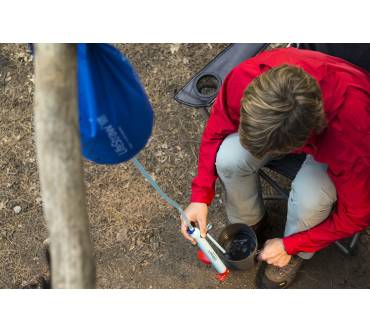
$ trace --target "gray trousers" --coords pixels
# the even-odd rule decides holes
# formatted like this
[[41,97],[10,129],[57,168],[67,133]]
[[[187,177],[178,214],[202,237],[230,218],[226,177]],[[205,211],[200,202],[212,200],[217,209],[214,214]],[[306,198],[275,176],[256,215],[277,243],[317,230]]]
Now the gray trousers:
[[[238,133],[234,133],[225,138],[218,151],[216,161],[216,169],[225,189],[225,203],[227,216],[231,223],[244,223],[251,226],[259,222],[263,217],[265,210],[257,171],[269,161],[269,157],[260,160],[253,157],[246,149],[241,146]],[[306,159],[300,169],[292,183],[288,204],[287,218],[284,235],[286,236],[309,229],[320,223],[328,217],[337,198],[335,187],[327,173],[327,165],[316,162],[311,155],[307,155]],[[313,254],[300,252],[299,256],[305,259],[311,258]]]

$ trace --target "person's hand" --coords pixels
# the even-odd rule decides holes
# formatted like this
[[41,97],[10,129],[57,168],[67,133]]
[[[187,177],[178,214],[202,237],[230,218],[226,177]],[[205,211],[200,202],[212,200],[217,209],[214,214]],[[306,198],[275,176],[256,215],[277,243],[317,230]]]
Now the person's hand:
[[289,262],[292,256],[286,253],[282,239],[278,238],[274,238],[274,239],[267,240],[264,245],[264,247],[258,257],[259,261],[260,260],[266,261],[269,265],[270,264],[280,267],[286,266]]
[[[199,203],[193,202],[184,211],[186,215],[191,222],[195,222],[198,227],[199,227],[201,236],[206,238],[207,228],[207,222],[208,208],[207,204],[203,203]],[[181,231],[183,235],[187,240],[191,241],[193,245],[196,245],[196,241],[187,233],[187,228],[188,230],[187,224],[181,218]]]

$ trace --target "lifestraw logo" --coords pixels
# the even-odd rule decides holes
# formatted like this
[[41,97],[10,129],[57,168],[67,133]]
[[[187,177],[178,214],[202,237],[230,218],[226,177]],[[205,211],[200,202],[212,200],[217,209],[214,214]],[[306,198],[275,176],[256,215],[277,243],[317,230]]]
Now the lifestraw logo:
[[97,118],[97,120],[100,126],[106,133],[110,141],[111,146],[118,155],[120,156],[127,153],[128,149],[121,138],[120,138],[119,134],[113,126],[109,124],[109,120],[104,114]]

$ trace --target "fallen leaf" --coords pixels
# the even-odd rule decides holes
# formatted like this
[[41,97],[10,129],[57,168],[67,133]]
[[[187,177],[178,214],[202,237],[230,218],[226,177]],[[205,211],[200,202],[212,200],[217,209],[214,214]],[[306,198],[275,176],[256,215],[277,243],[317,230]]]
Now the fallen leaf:
[[178,52],[179,48],[180,48],[180,44],[178,43],[173,43],[175,44],[171,44],[170,47],[171,54],[173,54],[177,52]]
[[15,206],[13,209],[13,211],[16,213],[14,214],[19,214],[21,212],[22,208],[19,206]]

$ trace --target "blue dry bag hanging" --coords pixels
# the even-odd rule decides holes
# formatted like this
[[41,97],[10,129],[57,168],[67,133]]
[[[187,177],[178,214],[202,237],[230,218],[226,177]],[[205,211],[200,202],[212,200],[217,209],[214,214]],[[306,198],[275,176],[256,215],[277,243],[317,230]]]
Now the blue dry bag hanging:
[[151,134],[153,123],[153,112],[147,96],[132,66],[119,50],[108,44],[78,44],[77,52],[78,56],[78,82],[79,104],[79,122],[83,157],[100,164],[114,164],[129,160],[145,146]]

